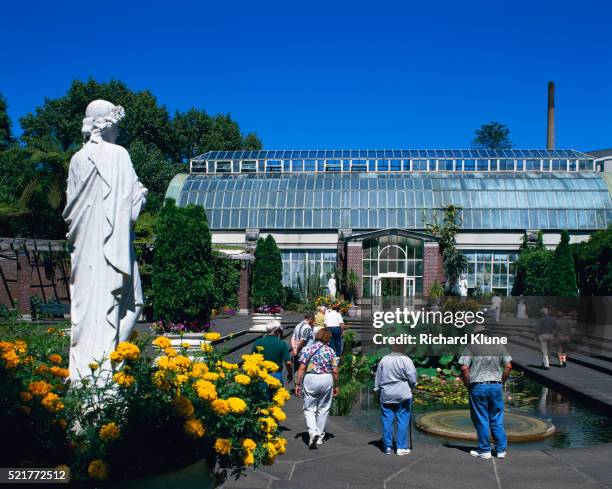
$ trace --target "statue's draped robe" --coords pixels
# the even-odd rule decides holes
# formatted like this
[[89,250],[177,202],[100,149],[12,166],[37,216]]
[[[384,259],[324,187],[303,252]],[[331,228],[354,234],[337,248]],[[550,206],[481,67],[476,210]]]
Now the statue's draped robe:
[[88,142],[73,157],[70,164],[67,193],[67,204],[63,215],[69,227],[67,238],[71,253],[71,311],[72,331],[69,364],[71,382],[90,375],[89,363],[106,358],[106,364],[101,366],[109,369],[108,356],[119,342],[128,340],[142,310],[143,300],[140,277],[132,243],[133,239],[132,228],[146,200],[146,190],[136,176],[128,152],[120,146],[103,141],[97,142]]

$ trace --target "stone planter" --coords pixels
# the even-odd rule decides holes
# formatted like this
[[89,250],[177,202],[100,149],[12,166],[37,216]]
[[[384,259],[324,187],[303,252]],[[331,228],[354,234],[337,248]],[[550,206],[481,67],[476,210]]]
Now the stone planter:
[[259,333],[267,333],[266,325],[269,321],[274,320],[281,321],[281,314],[272,314],[256,313],[252,313],[252,325],[249,331]]

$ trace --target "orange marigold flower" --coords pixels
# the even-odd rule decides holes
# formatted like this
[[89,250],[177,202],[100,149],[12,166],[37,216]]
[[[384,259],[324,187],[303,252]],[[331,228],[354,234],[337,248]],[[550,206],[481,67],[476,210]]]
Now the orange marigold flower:
[[34,396],[42,397],[51,392],[52,388],[51,384],[45,381],[33,381],[28,385],[28,389]]
[[41,403],[48,411],[53,412],[57,412],[63,409],[64,405],[57,394],[50,392],[42,399]]
[[48,358],[50,362],[56,364],[60,364],[62,360],[62,357],[58,354],[50,354]]

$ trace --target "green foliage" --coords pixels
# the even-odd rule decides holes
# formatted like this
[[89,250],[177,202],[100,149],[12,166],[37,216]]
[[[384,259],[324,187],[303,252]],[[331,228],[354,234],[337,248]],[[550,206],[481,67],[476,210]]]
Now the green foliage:
[[558,297],[573,297],[577,295],[576,271],[572,254],[569,242],[570,238],[567,230],[563,230],[561,234],[561,239],[555,250],[553,257],[553,265],[551,271],[551,295]]
[[[303,280],[301,276],[297,276],[297,288],[301,301],[311,303],[317,297],[321,296],[323,292],[324,286],[321,279],[320,268],[317,264],[312,273],[309,273]],[[305,267],[306,271],[307,267]]]
[[252,298],[252,302],[255,308],[267,305],[271,306],[283,304],[284,300],[284,291],[282,283],[282,261],[280,251],[273,237],[269,235],[265,238],[260,238],[256,246],[253,270],[253,281],[251,289]]
[[229,306],[236,309],[238,305],[238,291],[240,283],[240,276],[241,262],[238,260],[231,260],[221,253],[217,252],[213,252],[212,256],[213,258],[212,262],[214,273],[214,290],[213,307],[218,310],[224,306]]
[[434,282],[430,288],[428,292],[429,297],[433,299],[438,299],[443,296],[444,296],[444,287],[436,280],[434,280]]
[[612,295],[612,227],[605,230],[599,231],[590,236],[588,240],[571,246],[576,267],[578,285],[581,296],[607,296]]
[[512,291],[512,295],[519,296],[552,296],[552,281],[551,277],[554,257],[553,253],[542,247],[537,246],[534,248],[528,248],[522,251],[516,264],[516,275]]
[[438,238],[440,250],[443,258],[443,266],[446,278],[446,292],[451,294],[455,292],[460,275],[467,270],[468,263],[467,258],[464,253],[456,248],[456,234],[461,228],[462,223],[461,218],[461,207],[452,205],[449,205],[441,208],[442,214],[442,221],[439,220],[439,212],[434,213],[433,219],[433,223],[426,224],[426,231]]
[[168,200],[162,209],[157,221],[157,236],[153,264],[152,286],[154,298],[154,310],[155,318],[173,322],[204,323],[208,321],[214,300],[214,284],[211,243],[211,237],[205,212],[202,207],[190,205],[184,208],[177,207],[172,200]]
[[354,300],[358,292],[359,278],[356,272],[350,267],[347,273],[346,286],[348,298],[350,302],[354,302]]
[[13,144],[14,140],[12,136],[12,125],[11,120],[7,112],[7,105],[5,97],[0,93],[0,151],[6,150]]
[[480,128],[475,131],[475,136],[472,142],[472,147],[479,149],[489,149],[493,150],[510,149],[514,146],[509,137],[510,132],[506,125],[493,121],[492,122],[483,124]]

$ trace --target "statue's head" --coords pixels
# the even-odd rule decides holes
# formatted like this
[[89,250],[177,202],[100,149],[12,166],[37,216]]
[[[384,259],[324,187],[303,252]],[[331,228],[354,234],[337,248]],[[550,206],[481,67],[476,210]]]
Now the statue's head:
[[105,100],[94,100],[86,108],[85,118],[83,119],[82,132],[84,139],[97,143],[103,140],[114,143],[118,135],[118,124],[124,118],[125,114],[123,107],[115,105]]

